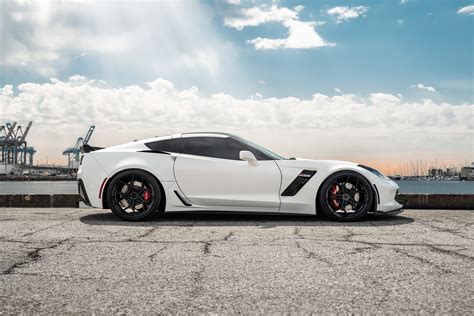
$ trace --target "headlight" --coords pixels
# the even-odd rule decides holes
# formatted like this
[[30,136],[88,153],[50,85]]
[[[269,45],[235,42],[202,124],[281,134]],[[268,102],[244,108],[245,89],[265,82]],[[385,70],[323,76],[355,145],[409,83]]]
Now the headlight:
[[367,166],[361,165],[359,164],[358,166],[367,170],[374,174],[383,179],[390,179],[387,177],[379,171],[373,168]]

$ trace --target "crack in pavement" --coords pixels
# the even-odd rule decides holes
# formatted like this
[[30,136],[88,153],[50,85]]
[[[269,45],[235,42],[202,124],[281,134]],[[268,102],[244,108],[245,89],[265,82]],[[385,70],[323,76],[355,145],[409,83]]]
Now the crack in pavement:
[[409,258],[415,259],[416,260],[423,264],[425,264],[435,268],[439,270],[444,273],[455,273],[455,272],[448,269],[446,269],[430,261],[425,258],[411,254],[403,250],[395,248],[393,248],[394,251],[400,254],[402,254]]
[[443,246],[441,245],[425,244],[424,246],[428,247],[431,251],[448,255],[456,256],[463,259],[473,260],[474,258],[474,257],[460,253],[456,251],[447,249],[440,248],[439,246]]
[[[358,234],[351,233],[342,237],[345,239],[324,239],[308,238],[301,235],[298,229],[295,229],[300,240],[301,239],[310,241],[331,242],[344,242],[368,245],[370,247],[359,247],[354,249],[356,252],[389,246],[414,247],[412,246],[426,247],[435,252],[455,256],[464,259],[473,260],[474,257],[451,250],[440,248],[441,247],[460,247],[459,245],[449,244],[412,243],[394,243],[372,242],[350,239]],[[116,240],[109,240],[105,239],[97,240],[81,240],[75,239],[69,243],[76,245],[81,244],[108,243],[137,243],[160,244],[164,244],[168,245],[173,244],[204,244],[203,249],[203,254],[209,254],[211,251],[212,243],[216,242],[227,241],[235,234],[231,232],[223,238],[211,240],[175,240],[171,241],[163,240],[138,240],[134,239]],[[0,240],[7,243],[34,244],[39,242],[24,241],[11,239]],[[282,238],[272,239],[272,241],[279,240],[291,240],[289,238],[280,237]],[[269,242],[264,245],[270,245],[273,243]],[[65,240],[71,240],[71,237]]]
[[211,246],[216,242],[228,241],[234,234],[233,232],[229,232],[227,235],[222,238],[216,239],[204,240],[198,241],[203,244],[203,250],[202,248],[203,255],[207,255],[211,253]]
[[203,245],[203,250],[202,250],[204,255],[206,255],[210,253],[210,251],[211,243],[206,241],[202,241]]
[[418,224],[429,227],[435,230],[440,232],[444,232],[449,233],[462,238],[465,239],[474,240],[473,238],[466,236],[461,232],[458,230],[453,228],[441,227],[422,221],[418,221]]
[[69,240],[69,238],[60,241],[48,246],[44,247],[38,247],[31,251],[27,252],[27,257],[23,260],[15,263],[5,270],[0,273],[2,275],[4,275],[13,274],[16,269],[21,267],[27,264],[35,262],[41,259],[41,252],[45,250],[52,249],[56,248],[64,243]]
[[155,231],[159,228],[158,227],[154,227],[148,230],[144,233],[136,237],[132,238],[129,239],[132,240],[144,238],[150,235]]
[[22,272],[15,272],[11,274],[17,275],[32,276],[44,277],[49,278],[53,277],[70,280],[87,280],[100,281],[105,279],[109,280],[111,279],[105,276],[95,277],[70,276],[69,275],[53,274],[44,274],[40,273]]
[[161,252],[165,250],[167,247],[167,245],[165,245],[157,251],[152,254],[148,256],[148,258],[150,261],[154,261],[155,257]]
[[55,224],[39,229],[35,231],[24,234],[19,237],[25,237],[30,236],[39,232],[41,232],[51,228],[60,226],[73,221],[80,220],[76,218],[75,218]]
[[[191,301],[197,297],[198,297],[203,288],[203,280],[206,270],[206,265],[201,265],[200,268],[192,273],[192,287],[187,297],[186,302],[183,302],[184,306],[188,306],[188,301]],[[228,241],[234,234],[234,232],[230,232],[222,238],[216,239],[206,240],[202,240],[198,242],[203,244],[202,252],[204,256],[202,257],[208,257],[209,254],[211,254],[211,248],[213,244],[217,242]],[[218,257],[220,256],[213,255],[213,257]]]
[[[348,254],[357,254],[366,251],[374,249],[379,249],[385,246],[415,246],[426,247],[432,251],[440,253],[451,256],[456,256],[460,258],[469,260],[473,260],[474,258],[468,255],[460,253],[454,250],[440,248],[440,246],[455,247],[459,247],[459,245],[436,244],[420,243],[394,243],[372,242],[357,240],[355,240],[352,238],[358,235],[351,230],[345,227],[347,233],[341,237],[343,239],[326,239],[325,241],[345,242],[352,243],[358,243],[370,246],[368,247],[358,247],[353,250],[355,251]],[[307,253],[308,257],[314,257],[316,254],[305,249],[297,241],[297,247],[300,248]],[[299,239],[304,239],[313,240],[315,239],[309,239],[303,236],[300,232],[299,228],[295,228],[294,233]],[[395,250],[396,252],[396,249],[392,247],[389,247]],[[438,268],[442,270],[444,268]],[[453,272],[448,270],[446,271]]]
[[[393,246],[402,247],[406,246],[411,247],[415,246],[422,247],[426,247],[432,251],[440,253],[451,256],[456,256],[463,259],[472,260],[474,259],[474,257],[464,254],[458,252],[454,250],[451,250],[440,248],[440,246],[449,247],[460,247],[459,245],[441,244],[419,243],[391,243],[375,242],[371,242],[349,239],[334,239],[330,241],[340,242],[359,243],[368,245],[374,248],[382,248],[385,246]],[[364,248],[360,248],[357,250],[361,250]],[[390,248],[394,249],[393,247]]]
[[301,244],[298,240],[299,239],[304,240],[305,240],[305,238],[301,233],[299,228],[295,227],[293,234],[295,237],[296,235],[295,243],[297,248],[303,251],[306,256],[306,258],[311,259],[316,259],[327,264],[330,264],[329,260],[328,260],[322,256],[321,256],[314,252],[309,250],[303,246]]

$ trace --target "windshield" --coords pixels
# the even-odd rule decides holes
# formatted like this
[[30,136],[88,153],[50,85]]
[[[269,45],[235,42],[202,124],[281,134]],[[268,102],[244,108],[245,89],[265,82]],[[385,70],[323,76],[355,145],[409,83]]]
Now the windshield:
[[270,157],[274,160],[285,160],[285,158],[269,150],[251,142],[238,136],[232,135],[232,137],[243,143],[260,151]]

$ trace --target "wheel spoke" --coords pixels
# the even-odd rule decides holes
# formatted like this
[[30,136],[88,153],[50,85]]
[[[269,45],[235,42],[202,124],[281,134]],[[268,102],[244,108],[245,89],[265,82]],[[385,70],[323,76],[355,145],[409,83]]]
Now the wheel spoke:
[[343,200],[341,202],[341,209],[344,210],[345,213],[347,211],[345,209],[347,205],[347,201]]
[[135,210],[136,202],[135,200],[132,200],[130,206],[131,210],[132,208],[133,213],[137,213],[136,208]]
[[126,216],[137,216],[144,212],[148,212],[156,203],[156,199],[160,197],[156,193],[152,184],[147,181],[147,177],[141,174],[129,174],[118,179],[114,183],[110,192],[112,198],[111,205],[114,209]]
[[329,185],[326,192],[326,204],[333,213],[340,217],[354,217],[363,212],[369,207],[370,189],[365,181],[356,175],[349,175],[345,174],[335,178]]

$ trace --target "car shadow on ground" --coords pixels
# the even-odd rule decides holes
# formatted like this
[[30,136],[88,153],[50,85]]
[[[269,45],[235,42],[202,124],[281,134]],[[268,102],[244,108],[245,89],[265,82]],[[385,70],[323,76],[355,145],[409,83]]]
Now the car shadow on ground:
[[335,222],[319,216],[272,214],[224,213],[184,212],[182,213],[170,213],[158,215],[146,221],[140,222],[127,222],[120,219],[112,213],[99,213],[86,215],[80,218],[81,223],[92,225],[133,226],[146,226],[150,227],[159,226],[197,226],[256,226],[260,228],[270,228],[280,226],[326,226],[349,227],[391,226],[413,223],[414,219],[405,216],[397,215],[390,215],[370,216],[363,220],[356,222]]

